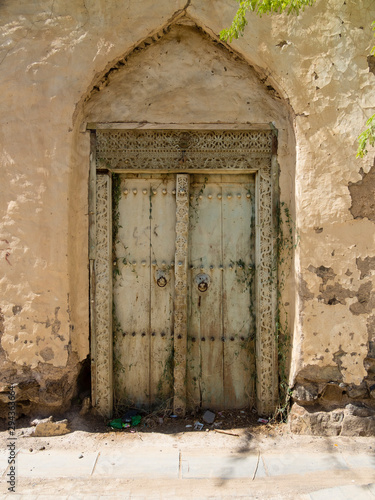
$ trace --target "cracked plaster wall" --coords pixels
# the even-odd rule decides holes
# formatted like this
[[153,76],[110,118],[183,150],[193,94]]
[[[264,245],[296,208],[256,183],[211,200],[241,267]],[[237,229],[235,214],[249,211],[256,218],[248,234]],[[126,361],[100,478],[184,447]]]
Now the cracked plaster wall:
[[[88,353],[87,195],[89,140],[84,128],[84,102],[93,87],[112,66],[144,39],[168,25],[185,6],[185,1],[106,2],[102,0],[6,1],[0,5],[0,122],[0,161],[2,176],[0,203],[1,323],[1,343],[2,382],[36,380],[30,401],[52,408],[47,385],[64,380],[66,386],[72,387],[80,365]],[[328,367],[338,367],[340,382],[357,385],[372,376],[369,349],[374,341],[374,222],[371,209],[360,201],[372,189],[371,174],[373,152],[364,160],[355,160],[355,140],[367,117],[374,112],[374,74],[369,71],[368,55],[373,42],[370,23],[375,17],[375,6],[371,0],[320,0],[297,18],[282,16],[248,17],[249,23],[244,36],[230,46],[252,66],[266,85],[272,86],[290,106],[290,122],[295,134],[295,171],[290,141],[280,141],[281,197],[291,207],[299,236],[299,244],[284,300],[291,304],[293,343],[291,379],[295,380],[304,367],[313,367],[303,379],[313,380]],[[237,4],[219,0],[201,0],[188,4],[187,15],[213,37],[230,23]],[[72,391],[65,391],[60,402],[72,396]],[[300,285],[294,291],[293,276]]]

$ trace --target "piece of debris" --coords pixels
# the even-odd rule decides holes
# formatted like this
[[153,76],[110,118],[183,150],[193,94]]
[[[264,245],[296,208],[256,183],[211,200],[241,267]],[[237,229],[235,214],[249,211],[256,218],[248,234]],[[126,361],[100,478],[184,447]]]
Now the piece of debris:
[[255,479],[259,464],[260,455],[260,451],[258,449],[258,454],[256,466],[254,472],[252,479],[253,480]]
[[202,418],[206,423],[211,424],[214,422],[215,418],[215,413],[211,412],[212,411],[207,410],[204,414]]
[[[119,419],[114,419],[108,423],[108,426],[114,429],[122,429],[126,425],[123,423],[121,418],[117,418]],[[130,427],[130,424],[127,425]],[[105,444],[107,444],[106,442]]]
[[170,418],[177,418],[178,416],[174,414],[170,415]]
[[114,419],[108,423],[108,426],[114,429],[120,429],[120,430],[128,428],[138,426],[141,421],[141,416],[136,414],[131,416],[127,414],[121,418]]
[[202,430],[204,425],[204,424],[197,421],[194,424],[194,430]]
[[87,414],[91,407],[91,401],[89,397],[85,397],[82,403],[82,405],[81,409],[79,413],[82,417],[83,416]]
[[68,421],[67,419],[55,422],[52,416],[48,418],[39,420],[40,419],[36,419],[30,424],[36,427],[31,431],[30,436],[39,437],[57,436],[66,434],[70,432]]
[[161,417],[158,418],[159,425],[162,425],[164,423],[164,419]]
[[131,418],[131,426],[134,427],[140,424],[141,420],[141,416],[140,415],[136,415]]
[[214,429],[215,431],[216,432],[229,435],[237,437],[239,437],[239,434],[234,433],[232,432],[219,429]]
[[192,428],[192,426],[193,425],[190,424],[186,425],[186,428]]
[[136,410],[128,410],[121,418],[122,422],[125,423],[131,423],[133,417],[138,416],[139,412]]
[[260,423],[266,424],[268,423],[268,419],[260,418],[258,418],[257,422]]

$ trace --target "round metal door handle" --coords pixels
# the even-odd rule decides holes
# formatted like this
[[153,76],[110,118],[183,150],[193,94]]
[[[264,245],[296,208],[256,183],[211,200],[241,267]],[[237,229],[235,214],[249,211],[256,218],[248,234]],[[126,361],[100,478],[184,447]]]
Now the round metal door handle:
[[167,284],[167,278],[166,280],[165,276],[160,276],[157,280],[157,285],[160,287],[165,287]]
[[199,273],[195,278],[195,281],[197,285],[198,290],[201,292],[206,292],[209,287],[210,283],[210,276],[207,274],[203,273]]

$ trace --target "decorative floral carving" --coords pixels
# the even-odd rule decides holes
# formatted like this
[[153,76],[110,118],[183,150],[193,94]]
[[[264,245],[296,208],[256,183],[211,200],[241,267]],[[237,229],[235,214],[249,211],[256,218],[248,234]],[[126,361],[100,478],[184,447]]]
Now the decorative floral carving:
[[[273,275],[274,256],[273,252],[272,185],[271,175],[272,131],[217,131],[197,130],[193,131],[115,130],[97,130],[97,169],[146,171],[147,170],[182,171],[210,169],[232,171],[258,171],[258,232],[257,305],[257,398],[264,412],[271,411],[274,405],[276,364],[274,326],[276,280]],[[112,368],[110,361],[112,336],[111,327],[111,266],[109,250],[110,246],[110,195],[108,190],[109,176],[97,174],[97,259],[95,264],[96,276],[96,365],[97,406],[102,414],[111,412]],[[176,215],[175,306],[175,367],[181,367],[175,371],[175,411],[185,406],[184,398],[186,365],[187,307],[187,251],[189,208],[189,183],[187,174],[178,174],[176,192],[177,206]]]
[[[123,169],[164,170],[215,169],[239,170],[259,168],[264,162],[268,162],[271,154],[272,136],[271,131],[159,131],[149,130],[131,131],[125,130],[115,131],[97,130],[97,167],[102,168],[108,168],[112,170]],[[187,148],[182,150],[181,145]]]
[[110,247],[112,239],[111,228],[111,201],[110,178],[108,175],[104,175],[98,174],[96,188],[96,249],[95,272],[95,287],[96,307],[95,314],[96,328],[95,337],[96,345],[94,351],[96,354],[95,364],[96,370],[92,377],[95,377],[96,397],[95,405],[101,414],[108,416],[112,410],[112,330],[112,282],[111,277],[112,273],[111,262],[111,249]]

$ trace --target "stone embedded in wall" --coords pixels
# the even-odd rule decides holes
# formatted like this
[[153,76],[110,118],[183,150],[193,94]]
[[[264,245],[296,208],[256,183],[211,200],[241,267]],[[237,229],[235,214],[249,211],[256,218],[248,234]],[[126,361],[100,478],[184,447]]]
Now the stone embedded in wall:
[[360,405],[348,404],[344,408],[340,408],[330,411],[324,410],[318,407],[308,407],[306,408],[295,403],[292,407],[288,420],[290,432],[298,434],[334,436],[375,436],[375,410]]
[[370,396],[369,395],[366,383],[362,382],[361,384],[357,385],[348,385],[346,389],[347,395],[348,393],[349,398],[354,399],[366,399]]
[[301,384],[297,383],[293,390],[293,400],[305,405],[314,404],[317,399],[319,394],[319,390],[316,384],[305,382],[307,383]]
[[[336,353],[337,367],[325,367],[321,368],[321,373],[318,366],[314,367],[308,367],[300,372],[292,393],[292,401],[304,406],[310,406],[318,404],[325,409],[330,409],[350,403],[354,400],[364,402],[368,402],[375,397],[375,359],[369,358],[365,358],[364,364],[368,374],[365,380],[358,384],[350,384],[342,382],[340,371],[342,369],[339,357],[344,354],[343,352]],[[305,378],[300,375],[303,374]]]
[[320,395],[320,403],[327,405],[338,405],[342,404],[344,397],[345,399],[346,392],[343,387],[335,383],[329,382],[324,388]]
[[335,381],[340,383],[342,380],[342,375],[339,369],[336,365],[321,366],[313,365],[307,365],[298,372],[297,381],[303,382],[307,381],[315,383],[326,383]]
[[291,432],[297,434],[336,436],[340,434],[344,415],[342,409],[329,412],[316,411],[315,407],[304,408],[296,403],[294,403],[288,418],[289,427]]

